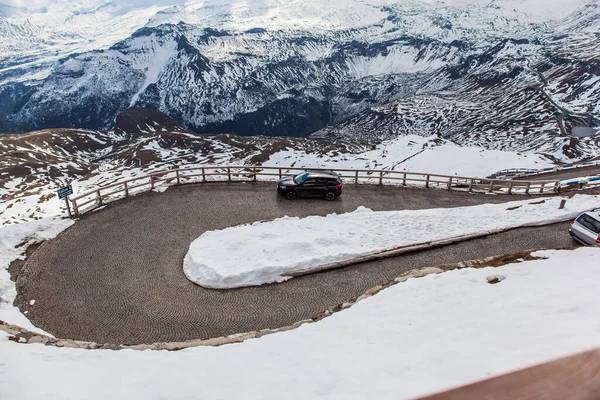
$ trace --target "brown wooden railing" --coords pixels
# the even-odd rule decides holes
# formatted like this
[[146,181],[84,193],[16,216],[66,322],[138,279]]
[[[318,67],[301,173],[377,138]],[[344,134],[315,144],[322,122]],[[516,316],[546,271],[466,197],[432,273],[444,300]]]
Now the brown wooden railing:
[[540,399],[559,399],[600,400],[600,349],[596,349],[518,371],[422,398],[419,400],[474,400],[487,399],[491,400]]
[[171,169],[152,173],[103,186],[87,192],[71,197],[69,201],[75,216],[115,200],[135,194],[155,189],[159,186],[171,186],[195,183],[216,182],[243,182],[272,181],[304,171],[328,171],[337,173],[346,183],[361,184],[385,184],[403,186],[422,186],[426,188],[440,188],[450,190],[461,190],[471,192],[480,192],[514,194],[542,194],[557,193],[558,181],[520,181],[466,177],[415,172],[387,170],[369,170],[283,167],[251,166],[199,166],[199,167]]

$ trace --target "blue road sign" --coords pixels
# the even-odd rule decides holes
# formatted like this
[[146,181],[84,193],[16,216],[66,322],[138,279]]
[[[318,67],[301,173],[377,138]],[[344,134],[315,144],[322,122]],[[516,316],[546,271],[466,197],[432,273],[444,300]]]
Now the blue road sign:
[[57,192],[59,199],[64,199],[66,198],[73,193],[72,186],[70,185],[67,186],[62,188],[57,191]]

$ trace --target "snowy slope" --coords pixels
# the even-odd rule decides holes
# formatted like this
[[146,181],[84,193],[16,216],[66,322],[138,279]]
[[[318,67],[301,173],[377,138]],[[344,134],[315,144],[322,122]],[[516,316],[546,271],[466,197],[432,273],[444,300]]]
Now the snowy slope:
[[552,161],[542,155],[533,153],[523,153],[495,150],[489,150],[479,147],[466,147],[460,146],[436,136],[428,137],[413,135],[407,135],[394,139],[387,140],[377,145],[375,149],[358,153],[342,153],[332,150],[324,154],[320,152],[311,153],[298,149],[285,149],[272,154],[264,164],[268,166],[292,166],[309,168],[313,167],[343,169],[372,169],[403,170],[415,172],[427,172],[445,175],[450,174],[472,177],[486,177],[502,169],[507,165],[520,166],[514,168],[541,169],[554,165]]
[[[176,0],[157,0],[151,5],[141,1],[116,1],[92,0],[73,2],[64,0],[54,1],[29,1],[25,2],[4,0],[0,5],[0,33],[3,39],[0,43],[0,71],[11,75],[7,71],[16,70],[12,80],[43,79],[50,71],[51,65],[58,60],[72,54],[108,48],[115,43],[126,38],[138,29],[145,25],[152,16],[169,5],[176,4]],[[31,77],[18,75],[26,67],[37,73]]]
[[[224,398],[275,399],[363,399],[367,398],[394,399],[413,398],[486,378],[600,346],[599,324],[600,304],[597,300],[600,278],[599,249],[583,248],[575,251],[543,251],[533,255],[548,258],[492,268],[461,269],[399,283],[347,309],[313,324],[304,325],[297,329],[235,344],[216,347],[201,347],[179,351],[85,350],[10,342],[5,334],[0,335],[0,385],[6,398],[37,399],[125,398],[130,399],[163,398],[179,399],[200,398]],[[505,279],[494,285],[488,284],[487,277],[500,275]]]

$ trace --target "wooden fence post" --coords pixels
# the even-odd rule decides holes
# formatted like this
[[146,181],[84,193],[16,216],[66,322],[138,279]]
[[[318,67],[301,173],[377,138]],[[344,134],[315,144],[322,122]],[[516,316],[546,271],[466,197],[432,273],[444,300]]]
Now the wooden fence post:
[[79,211],[76,200],[72,200],[73,207],[73,211],[75,216],[79,216]]
[[469,180],[469,184],[468,191],[471,192],[472,192],[473,188],[473,186],[474,182],[472,178]]
[[177,185],[181,185],[180,176],[179,169],[177,169],[175,170],[176,174]]
[[100,190],[99,188],[96,192],[96,199],[98,203],[99,207],[100,206],[103,204],[102,199],[101,192],[100,194]]
[[202,167],[202,174],[203,182],[206,182],[206,178],[205,169],[206,168]]
[[543,194],[546,183],[542,183],[540,189],[540,194]]
[[279,179],[282,179],[282,169],[280,168],[278,169]]
[[494,180],[490,180],[490,186],[488,192],[491,193],[494,191]]
[[228,179],[229,182],[231,182],[231,172],[230,167],[227,167]]
[[355,184],[358,184],[358,178],[359,180],[358,175],[359,175],[358,171],[359,170],[355,171]]
[[150,175],[150,178],[151,190],[153,190],[155,186],[154,183],[154,176],[152,175]]
[[526,194],[529,194],[530,193],[531,183],[532,182],[529,182],[527,183]]
[[383,183],[383,170],[380,171],[379,181],[379,185],[382,185]]
[[512,194],[512,190],[514,181],[512,180],[510,180],[509,184],[508,193],[509,195]]
[[429,173],[427,176],[426,174],[426,178],[425,187],[428,188],[429,188],[430,177]]
[[257,168],[255,167],[253,167],[253,181],[256,182],[257,180]]
[[129,195],[128,183],[126,182],[124,182],[124,185],[125,197],[128,197]]
[[66,207],[67,209],[69,218],[71,218],[73,217],[69,200],[69,196],[68,196],[66,197],[65,198]]
[[408,173],[404,172],[403,177],[403,181],[402,186],[407,186],[407,174]]

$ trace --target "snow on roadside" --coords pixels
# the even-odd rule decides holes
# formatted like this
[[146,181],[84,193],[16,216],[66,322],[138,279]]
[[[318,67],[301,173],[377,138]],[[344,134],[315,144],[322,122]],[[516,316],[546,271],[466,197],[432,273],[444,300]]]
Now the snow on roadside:
[[24,258],[24,253],[29,245],[56,237],[59,233],[73,224],[72,220],[53,218],[49,218],[41,220],[21,223],[16,225],[0,226],[0,321],[19,326],[34,332],[45,333],[32,325],[30,321],[13,305],[16,295],[15,283],[11,281],[8,269],[11,262],[15,260]]
[[414,135],[407,135],[383,142],[375,149],[363,153],[351,154],[340,154],[334,151],[325,154],[309,153],[292,149],[282,150],[272,155],[263,165],[268,166],[290,166],[306,168],[365,169],[390,169],[401,171],[423,172],[436,174],[472,177],[485,177],[502,169],[513,168],[539,169],[556,166],[552,161],[539,154],[492,150],[488,150],[478,147],[463,147],[436,136],[426,137]]
[[[46,399],[117,398],[137,399],[158,398],[180,399],[194,397],[200,398],[297,399],[362,399],[366,398],[397,399],[409,398],[443,390],[600,346],[600,304],[597,300],[600,289],[600,249],[582,248],[574,251],[546,251],[535,254],[550,258],[493,268],[456,270],[400,283],[325,319],[296,329],[236,344],[217,347],[201,347],[178,351],[89,350],[48,347],[36,344],[23,345],[0,339],[0,387],[5,398],[33,399],[42,396]],[[505,279],[494,285],[487,283],[487,277],[500,273]]]
[[293,273],[312,271],[328,263],[338,262],[399,247],[477,234],[481,234],[528,225],[540,225],[575,218],[579,212],[600,206],[600,196],[577,195],[568,200],[565,209],[559,210],[560,197],[445,209],[411,210],[375,212],[361,206],[354,212],[340,215],[312,216],[300,219],[287,217],[214,231],[206,232],[192,243],[184,260],[183,268],[188,279],[204,287],[223,289],[287,281]]

